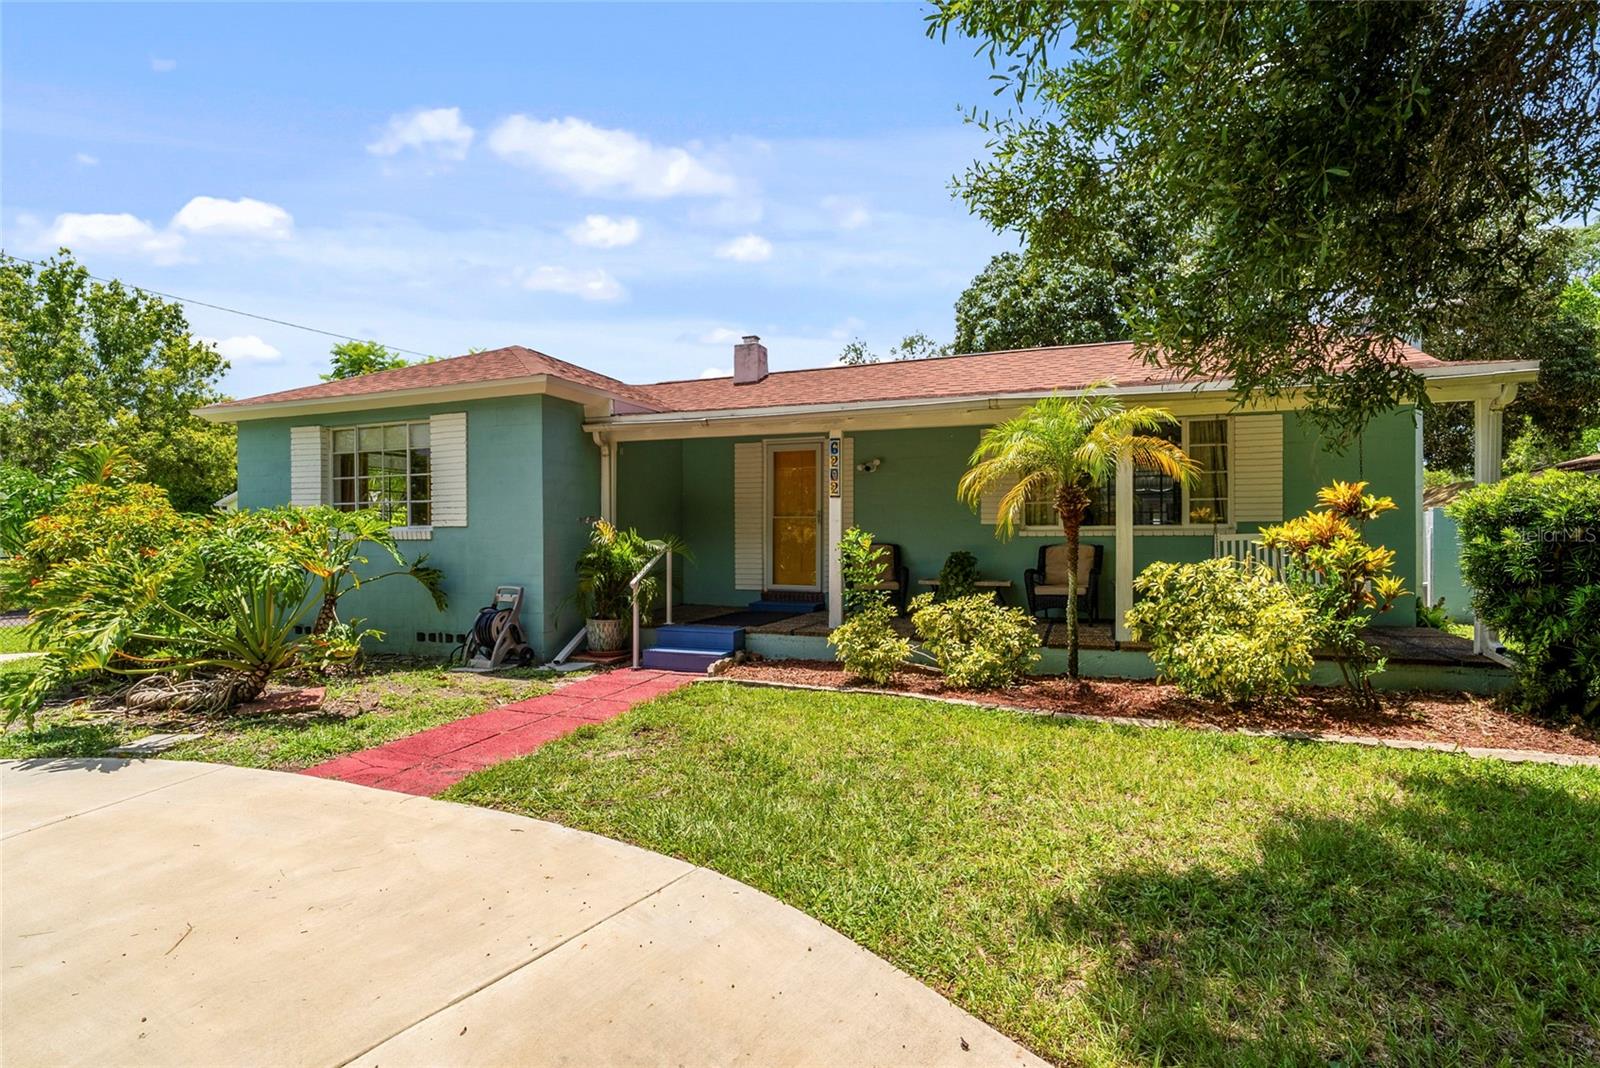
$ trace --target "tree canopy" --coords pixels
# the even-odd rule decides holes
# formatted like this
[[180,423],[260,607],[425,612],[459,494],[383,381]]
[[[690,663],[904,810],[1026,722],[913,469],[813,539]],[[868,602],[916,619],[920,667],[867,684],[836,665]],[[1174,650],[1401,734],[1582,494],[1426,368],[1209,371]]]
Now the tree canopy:
[[319,376],[325,381],[339,380],[375,372],[401,368],[409,365],[409,360],[376,341],[352,341],[341,342],[332,346],[330,353],[332,358],[330,373]]
[[180,509],[203,510],[235,486],[235,437],[233,427],[209,424],[192,415],[191,409],[223,399],[216,385],[229,364],[213,347],[192,337],[180,306],[116,282],[96,283],[65,248],[41,266],[0,254],[0,455],[6,463],[40,475],[49,473],[72,448],[93,439],[123,446]]
[[1416,2],[1174,4],[1153,0],[1109,4],[1082,0],[943,0],[930,17],[930,34],[967,34],[996,65],[1000,91],[1015,101],[1003,114],[973,114],[990,136],[990,154],[957,179],[958,193],[990,225],[1023,234],[1034,256],[1100,264],[1123,204],[1146,203],[1154,225],[1177,243],[1172,265],[1136,266],[1132,286],[1141,296],[1129,325],[1146,358],[1187,372],[1230,377],[1247,394],[1271,395],[1304,385],[1326,427],[1350,433],[1379,411],[1422,397],[1421,382],[1401,365],[1400,340],[1438,335],[1462,303],[1504,286],[1506,275],[1532,275],[1529,235],[1594,207],[1600,186],[1600,5],[1590,3]]

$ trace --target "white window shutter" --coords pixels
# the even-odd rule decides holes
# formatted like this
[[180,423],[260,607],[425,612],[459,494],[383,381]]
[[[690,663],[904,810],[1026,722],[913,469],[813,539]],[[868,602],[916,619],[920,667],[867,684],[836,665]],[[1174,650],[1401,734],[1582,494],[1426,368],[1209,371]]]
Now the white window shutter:
[[762,590],[764,585],[764,529],[765,523],[764,446],[759,442],[742,442],[734,444],[734,588],[741,590]]
[[314,425],[290,427],[290,504],[299,507],[314,507],[327,501],[326,489],[329,477],[329,428]]
[[430,435],[432,478],[432,525],[436,527],[464,527],[468,525],[467,502],[467,415],[463,412],[435,414],[430,419]]
[[1233,441],[1231,449],[1234,518],[1238,521],[1257,522],[1278,522],[1283,520],[1283,418],[1281,414],[1236,417],[1233,422]]
[[841,496],[842,526],[845,531],[854,526],[854,483],[855,467],[853,438],[847,436],[842,439],[841,450]]
[[986,525],[997,525],[999,521],[1000,503],[1002,499],[1016,484],[1016,479],[1006,479],[989,485],[982,493],[979,510],[980,522]]

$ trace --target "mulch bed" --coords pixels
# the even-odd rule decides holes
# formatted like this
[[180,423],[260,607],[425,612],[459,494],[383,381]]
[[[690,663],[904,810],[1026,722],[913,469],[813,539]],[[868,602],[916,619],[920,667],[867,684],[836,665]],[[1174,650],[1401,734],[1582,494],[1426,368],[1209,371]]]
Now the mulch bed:
[[1505,711],[1488,698],[1456,693],[1422,692],[1383,692],[1379,710],[1365,711],[1353,706],[1339,688],[1308,688],[1293,701],[1270,708],[1237,709],[1185,697],[1176,687],[1144,681],[1086,679],[1075,685],[1060,677],[1034,678],[1002,691],[969,691],[947,686],[936,670],[912,666],[899,670],[884,688],[851,682],[840,664],[829,661],[769,660],[732,665],[723,677],[842,689],[880,689],[916,695],[956,698],[991,704],[1099,717],[1129,717],[1168,721],[1183,726],[1350,735],[1447,743],[1470,747],[1530,750],[1600,757],[1600,732],[1585,727],[1548,724]]

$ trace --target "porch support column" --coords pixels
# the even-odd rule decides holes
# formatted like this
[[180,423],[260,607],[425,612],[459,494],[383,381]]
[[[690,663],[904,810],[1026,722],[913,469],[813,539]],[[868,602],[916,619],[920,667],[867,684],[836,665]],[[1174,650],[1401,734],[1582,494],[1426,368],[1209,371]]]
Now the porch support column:
[[832,429],[829,433],[826,449],[827,523],[827,588],[829,628],[839,627],[843,622],[843,585],[841,545],[843,530],[843,501],[842,497],[843,475],[843,429]]
[[[1479,484],[1498,481],[1501,476],[1501,462],[1504,395],[1480,397],[1474,401],[1474,481]],[[1483,655],[1489,654],[1495,643],[1493,632],[1480,620],[1475,617],[1474,628],[1474,652]]]
[[1133,464],[1130,456],[1123,456],[1118,461],[1115,484],[1115,580],[1114,639],[1119,642],[1130,641],[1131,637],[1126,621],[1126,614],[1133,606],[1134,544]]

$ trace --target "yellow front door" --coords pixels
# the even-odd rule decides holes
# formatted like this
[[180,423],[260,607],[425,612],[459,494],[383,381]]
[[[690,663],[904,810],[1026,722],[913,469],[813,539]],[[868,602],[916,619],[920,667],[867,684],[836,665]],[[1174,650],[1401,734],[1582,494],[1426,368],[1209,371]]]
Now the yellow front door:
[[771,454],[771,528],[770,532],[771,586],[781,588],[818,588],[819,502],[820,448],[811,445],[800,448],[775,449]]

